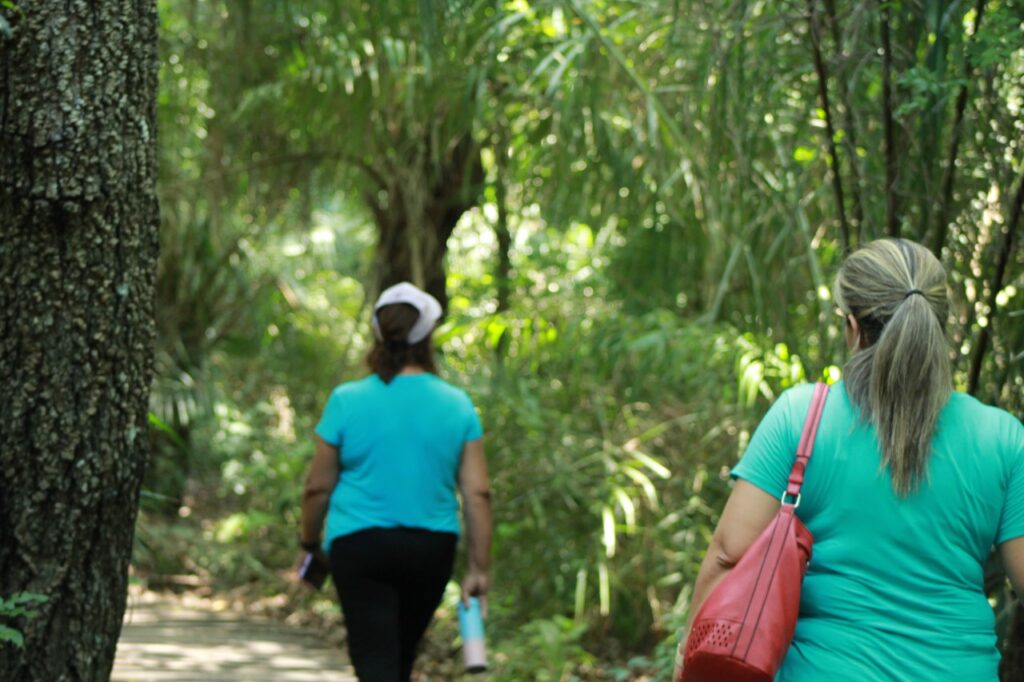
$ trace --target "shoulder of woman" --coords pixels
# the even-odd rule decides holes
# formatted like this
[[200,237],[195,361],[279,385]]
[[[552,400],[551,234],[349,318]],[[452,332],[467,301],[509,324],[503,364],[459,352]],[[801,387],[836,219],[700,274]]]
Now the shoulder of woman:
[[777,411],[782,409],[786,412],[804,410],[809,406],[814,392],[814,384],[810,383],[804,383],[785,389],[778,395],[773,404],[772,409]]
[[339,383],[330,392],[330,397],[343,397],[350,394],[359,392],[367,387],[377,383],[379,379],[376,374],[371,374],[360,379],[352,380]]
[[476,408],[475,404],[471,396],[466,390],[456,387],[455,390],[459,401],[469,410],[475,410]]
[[[776,399],[770,409],[770,419],[795,437],[798,437],[805,420],[814,395],[816,384],[812,383],[803,383],[784,390]],[[826,400],[826,406],[842,388],[840,383],[830,387],[829,395]]]
[[963,392],[954,391],[950,396],[947,406],[958,413],[968,415],[973,421],[981,421],[988,425],[1006,428],[1024,435],[1024,427],[1019,418],[1006,410],[983,402],[971,395]]
[[[802,418],[809,408],[818,384],[814,382],[806,382],[787,389],[777,398],[779,402],[785,401],[785,404]],[[826,398],[826,405],[833,401],[845,398],[845,389],[842,380],[828,386],[828,394]]]
[[431,374],[432,383],[441,390],[457,397],[461,399],[471,401],[471,397],[467,391],[435,374]]
[[809,402],[813,395],[816,384],[808,382],[796,385],[785,390],[779,395],[779,400],[785,399],[791,402],[796,402],[805,400]]
[[952,392],[945,411],[949,413],[949,418],[943,413],[943,420],[953,428],[962,428],[969,432],[988,439],[993,439],[1007,449],[1020,452],[1020,457],[1024,457],[1024,425],[1018,417],[1003,409],[987,404],[968,394],[961,392]]

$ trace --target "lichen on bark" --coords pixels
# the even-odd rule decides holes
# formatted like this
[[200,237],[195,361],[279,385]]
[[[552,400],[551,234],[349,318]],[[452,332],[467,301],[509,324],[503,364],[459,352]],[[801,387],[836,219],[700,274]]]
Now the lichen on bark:
[[152,373],[153,289],[158,243],[155,126],[157,16],[155,2],[45,1],[21,4],[11,22],[11,35],[0,39],[0,469],[0,596],[26,590],[49,596],[36,619],[18,623],[25,633],[25,648],[0,647],[0,680],[108,680],[121,622],[139,487],[147,454],[145,438],[127,436],[147,429],[147,402]]

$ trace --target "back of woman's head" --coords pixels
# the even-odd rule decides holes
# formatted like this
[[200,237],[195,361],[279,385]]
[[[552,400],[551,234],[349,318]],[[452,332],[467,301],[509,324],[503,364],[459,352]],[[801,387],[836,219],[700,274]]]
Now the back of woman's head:
[[407,341],[410,332],[421,314],[412,304],[396,303],[379,307],[375,313],[380,333],[367,358],[368,367],[386,383],[390,383],[393,378],[407,366],[415,366],[432,373],[436,371],[433,353],[432,336],[429,334],[417,343],[411,344]]
[[949,398],[952,384],[948,342],[944,330],[948,312],[948,299],[945,270],[931,252],[917,243],[899,239],[873,241],[849,256],[841,266],[835,284],[835,299],[845,314],[852,314],[860,327],[862,349],[857,350],[844,368],[844,380],[851,399],[865,418],[876,426],[884,463],[890,468],[894,490],[903,496],[916,489],[925,471],[940,413]]

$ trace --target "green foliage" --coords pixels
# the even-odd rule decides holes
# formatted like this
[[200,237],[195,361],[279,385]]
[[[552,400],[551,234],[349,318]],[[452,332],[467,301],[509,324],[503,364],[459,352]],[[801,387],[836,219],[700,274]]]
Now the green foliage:
[[[990,70],[1016,61],[1019,69],[1022,57],[1021,50],[1024,40],[1021,36],[1021,30],[1024,25],[1024,3],[1019,0],[1003,0],[993,4],[978,31],[970,52],[981,69]],[[972,10],[969,14],[972,23],[977,19]]]
[[[49,596],[28,592],[18,592],[6,598],[0,597],[0,618],[9,621],[20,618],[32,619],[38,615],[38,610],[33,606],[44,604],[49,601]],[[15,646],[20,648],[24,646],[24,639],[21,631],[14,626],[0,623],[0,643],[10,642]]]
[[580,666],[590,666],[596,658],[587,652],[583,645],[583,639],[588,626],[563,616],[550,618],[539,618],[531,621],[518,630],[513,637],[501,644],[499,652],[495,657],[497,671],[492,679],[512,681],[528,679],[544,682],[578,681],[582,678],[572,673]]
[[908,97],[895,112],[897,116],[904,117],[926,110],[930,107],[948,105],[948,100],[956,95],[958,89],[967,85],[967,81],[963,79],[943,79],[932,70],[924,66],[909,68],[901,74],[897,84],[906,89],[908,93]]
[[778,388],[785,389],[807,381],[805,369],[799,356],[791,354],[787,345],[781,342],[769,348],[770,340],[761,339],[759,344],[752,334],[747,333],[737,341],[742,353],[737,360],[736,373],[739,378],[739,397],[741,404],[748,408],[754,406],[759,395],[772,402],[776,396],[773,389]]

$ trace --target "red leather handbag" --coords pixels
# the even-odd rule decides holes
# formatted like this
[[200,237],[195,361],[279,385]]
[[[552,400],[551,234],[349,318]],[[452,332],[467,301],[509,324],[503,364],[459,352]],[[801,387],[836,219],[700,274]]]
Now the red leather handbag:
[[676,682],[772,682],[792,641],[799,612],[801,586],[812,551],[813,537],[795,514],[806,467],[810,458],[828,391],[828,385],[817,383],[797,452],[778,514],[706,599],[693,620],[685,650],[682,673]]

